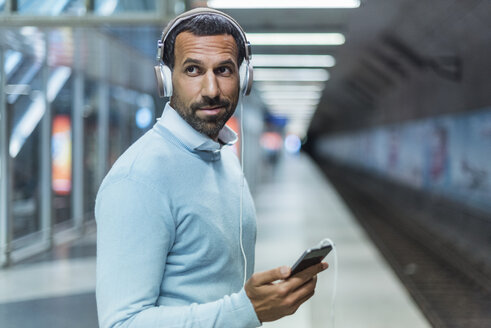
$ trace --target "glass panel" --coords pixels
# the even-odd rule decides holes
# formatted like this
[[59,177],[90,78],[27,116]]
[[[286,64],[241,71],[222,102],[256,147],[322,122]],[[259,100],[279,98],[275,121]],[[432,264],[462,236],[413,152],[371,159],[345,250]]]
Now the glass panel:
[[7,110],[11,113],[8,124],[9,134],[9,152],[12,159],[12,184],[13,190],[12,199],[13,239],[15,239],[40,230],[40,148],[40,123],[45,111],[45,101],[42,92],[42,76],[41,64],[32,56],[23,55],[23,59],[10,73],[8,80],[9,86],[25,86],[21,88],[11,87],[7,92]]
[[119,13],[130,12],[154,12],[157,10],[156,1],[158,0],[141,0],[137,1],[131,0],[95,0],[95,13],[100,15],[107,16]]
[[72,202],[72,117],[73,87],[72,71],[69,67],[62,66],[52,68],[48,82],[48,98],[52,99],[51,109],[53,114],[52,123],[52,181],[53,203],[53,221],[55,224],[68,221],[72,218],[71,212]]
[[84,186],[84,212],[88,218],[93,218],[96,194],[99,186],[99,182],[97,179],[98,155],[98,135],[97,131],[98,127],[98,116],[97,112],[98,96],[98,85],[95,81],[86,80],[85,84],[84,101]]
[[[81,15],[85,14],[86,10],[85,4],[85,0],[17,0],[17,8],[13,8],[13,12],[16,9],[19,14],[28,15],[40,15],[53,16],[62,14],[77,15]],[[15,7],[15,0],[14,5]]]

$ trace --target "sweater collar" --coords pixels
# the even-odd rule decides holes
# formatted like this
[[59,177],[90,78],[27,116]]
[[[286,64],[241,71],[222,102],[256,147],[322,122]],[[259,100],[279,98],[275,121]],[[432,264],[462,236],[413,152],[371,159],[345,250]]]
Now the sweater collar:
[[230,146],[237,142],[238,138],[236,133],[226,125],[219,131],[218,142],[199,132],[193,128],[172,108],[168,102],[165,107],[162,115],[158,120],[158,124],[164,127],[168,130],[185,145],[190,149],[201,151],[218,151],[225,145]]

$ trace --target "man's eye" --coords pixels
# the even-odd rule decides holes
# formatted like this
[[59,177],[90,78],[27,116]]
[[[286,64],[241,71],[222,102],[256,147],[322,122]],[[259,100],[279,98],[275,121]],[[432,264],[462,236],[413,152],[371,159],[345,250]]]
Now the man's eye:
[[198,72],[198,68],[195,66],[190,66],[186,67],[186,73],[193,74],[197,74]]
[[220,67],[217,69],[218,73],[223,74],[230,74],[232,72],[230,68],[226,67]]

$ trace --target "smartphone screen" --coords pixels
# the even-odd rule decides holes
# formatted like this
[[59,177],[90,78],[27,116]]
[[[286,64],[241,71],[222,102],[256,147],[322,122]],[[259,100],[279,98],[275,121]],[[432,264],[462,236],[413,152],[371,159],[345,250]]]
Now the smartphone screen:
[[292,271],[291,276],[296,274],[313,265],[320,263],[329,253],[332,249],[332,245],[327,245],[317,248],[312,248],[305,251],[292,267]]

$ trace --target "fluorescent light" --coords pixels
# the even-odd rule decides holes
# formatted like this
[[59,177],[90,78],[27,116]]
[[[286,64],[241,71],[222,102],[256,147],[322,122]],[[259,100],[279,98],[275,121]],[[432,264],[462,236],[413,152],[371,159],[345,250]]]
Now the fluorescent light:
[[295,119],[288,119],[288,123],[294,126],[297,126],[298,128],[302,127],[302,130],[305,131],[308,127],[311,121],[311,118],[307,120],[303,120],[299,121]]
[[314,106],[318,104],[319,103],[318,99],[301,99],[297,100],[293,99],[284,99],[286,100],[279,99],[276,99],[272,100],[267,100],[264,102],[268,105],[273,106],[286,106],[290,107],[295,106]]
[[291,112],[305,111],[306,112],[314,112],[316,109],[318,104],[287,104],[277,103],[275,104],[269,104],[268,106],[271,111]]
[[302,101],[295,102],[281,101],[276,101],[274,102],[268,102],[265,104],[275,109],[290,110],[296,110],[300,108],[304,109],[310,109],[315,110],[319,102],[315,101],[308,102]]
[[319,101],[318,99],[297,99],[299,100],[291,99],[274,99],[270,100],[269,99],[265,100],[266,105],[275,106],[282,106],[286,108],[292,108],[300,106],[304,107],[307,106],[314,106],[318,105]]
[[292,93],[301,92],[322,92],[324,88],[324,83],[305,84],[307,83],[295,83],[291,84],[271,82],[259,82],[256,85],[258,91],[264,92],[288,92]]
[[277,108],[273,107],[269,109],[269,112],[276,114],[280,114],[284,116],[295,116],[299,113],[302,113],[303,117],[308,116],[308,117],[312,116],[316,109],[316,105],[315,107],[297,107],[288,109],[284,108]]
[[293,128],[301,130],[306,130],[306,129],[311,121],[312,120],[305,120],[301,121],[295,120],[293,120],[288,123],[289,128]]
[[[35,94],[34,98],[24,114],[14,128],[12,134],[9,146],[9,153],[14,159],[18,154],[27,139],[32,133],[45,113],[45,104],[44,97],[40,94]],[[47,86],[48,92],[47,97],[50,102],[54,100],[70,76],[71,74],[71,68],[62,66],[55,69],[50,75]]]
[[262,98],[265,99],[269,100],[278,99],[313,99],[317,100],[320,98],[321,94],[320,92],[304,91],[296,92],[280,91],[276,91],[278,92],[263,92],[262,94]]
[[[41,67],[39,64],[35,63],[28,68],[27,71],[21,72],[23,73],[22,77],[18,83],[16,84],[29,84],[40,69]],[[9,104],[14,104],[17,100],[19,98],[19,94],[10,94],[7,96],[7,100]]]
[[5,86],[5,93],[8,94],[25,95],[29,95],[31,91],[31,88],[29,84],[11,84]]
[[329,79],[329,74],[326,70],[322,69],[281,69],[258,69],[254,70],[254,80],[257,81],[311,81],[324,82]]
[[51,75],[48,81],[47,90],[47,98],[49,102],[54,101],[56,97],[70,76],[72,71],[70,67],[60,66],[55,69]]
[[6,75],[10,75],[11,72],[18,66],[21,61],[22,57],[22,53],[15,51],[7,50],[6,55],[4,67],[5,73]]
[[20,120],[18,124],[14,127],[10,141],[9,146],[9,153],[12,158],[16,157],[20,151],[26,140],[31,134],[39,122],[42,118],[45,112],[45,105],[44,98],[41,94],[36,94],[33,100]]
[[253,46],[260,45],[341,45],[345,43],[345,38],[343,34],[339,33],[247,33],[247,39]]
[[255,54],[253,56],[252,63],[254,67],[333,67],[335,64],[335,60],[333,56],[327,55],[277,55]]
[[268,109],[272,112],[281,112],[286,114],[293,115],[300,113],[302,113],[306,115],[310,115],[316,111],[316,106],[305,106],[285,107],[279,106],[277,107],[271,107]]
[[303,123],[299,124],[294,122],[291,122],[287,124],[286,128],[286,132],[289,133],[295,134],[302,138],[306,135],[306,132],[310,122],[308,123]]
[[290,122],[291,124],[300,126],[304,125],[304,126],[309,124],[311,120],[311,118],[307,119],[292,119]]
[[20,34],[26,37],[32,36],[36,34],[38,32],[38,28],[34,26],[24,26],[19,29]]
[[118,4],[119,0],[107,0],[100,4],[99,5],[97,9],[96,7],[96,12],[104,16],[108,16],[114,13]]
[[247,9],[286,8],[296,8],[300,9],[305,8],[358,8],[360,5],[360,0],[301,0],[303,1],[295,0],[246,0],[209,0],[207,3],[209,7],[216,8],[243,9]]

